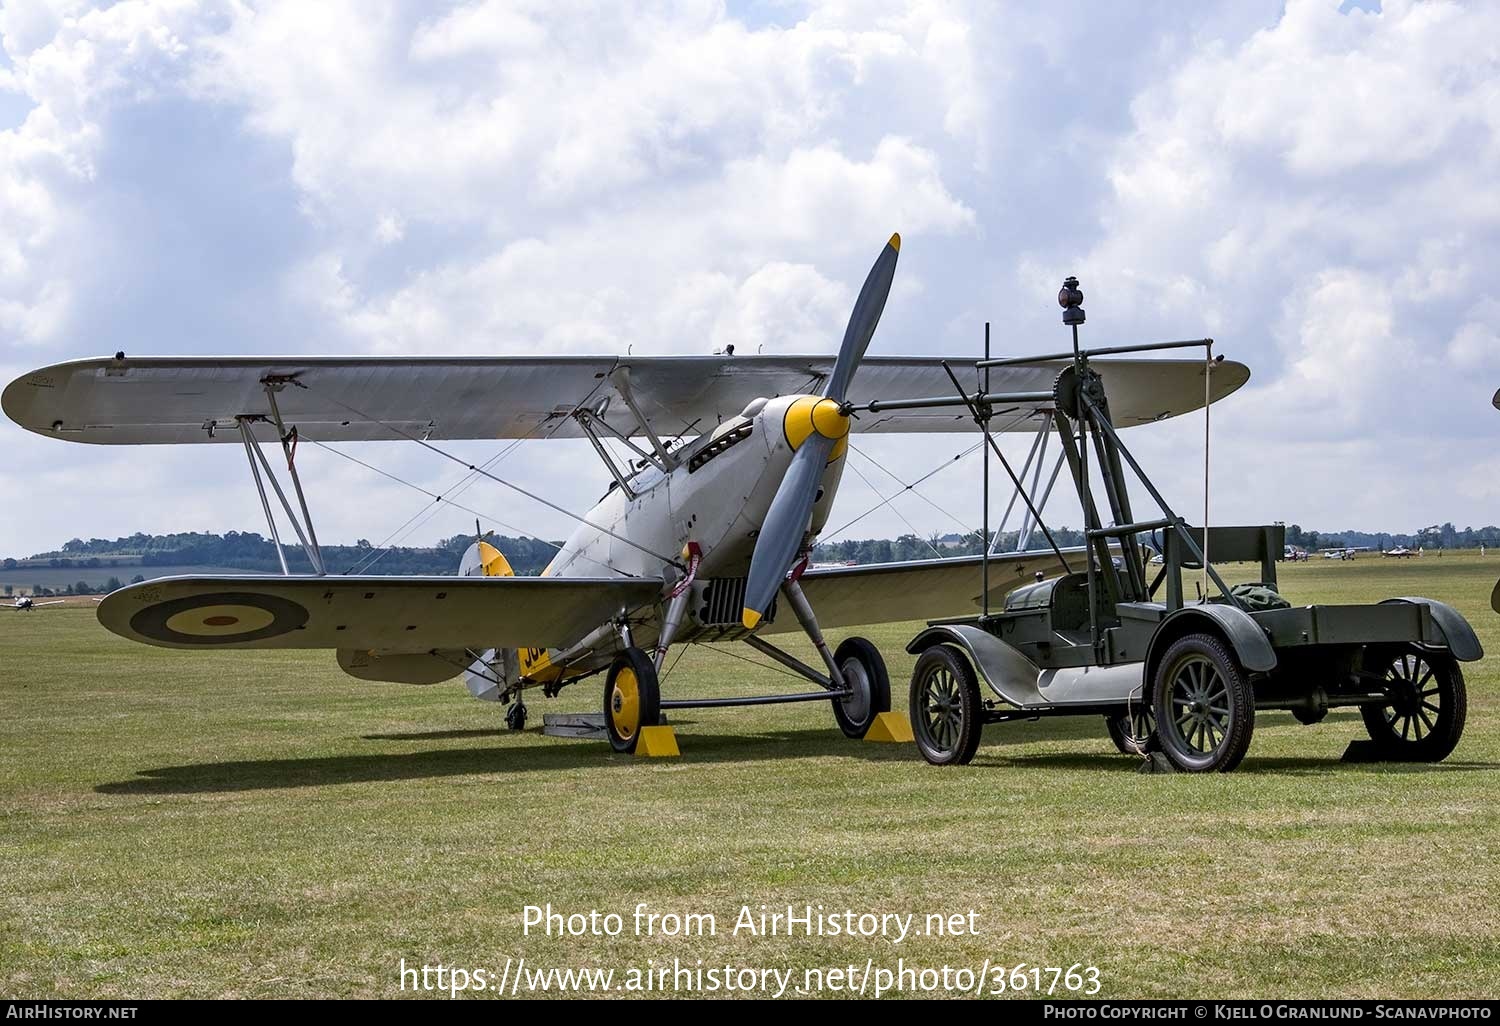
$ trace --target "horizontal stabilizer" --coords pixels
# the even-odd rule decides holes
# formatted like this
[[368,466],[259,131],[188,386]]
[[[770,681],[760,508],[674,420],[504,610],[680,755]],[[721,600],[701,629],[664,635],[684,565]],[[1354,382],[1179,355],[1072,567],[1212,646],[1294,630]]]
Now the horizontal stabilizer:
[[663,587],[660,580],[637,578],[563,579],[536,577],[411,577],[353,576],[319,577],[228,576],[162,578],[112,592],[97,609],[100,623],[113,632],[131,640],[168,648],[303,649],[358,650],[382,654],[497,647],[548,647],[569,644],[619,614],[655,602]]

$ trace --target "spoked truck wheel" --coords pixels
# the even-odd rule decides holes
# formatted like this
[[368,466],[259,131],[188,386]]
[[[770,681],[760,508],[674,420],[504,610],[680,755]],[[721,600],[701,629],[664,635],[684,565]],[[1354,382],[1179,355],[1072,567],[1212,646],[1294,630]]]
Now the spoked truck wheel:
[[1106,729],[1117,750],[1123,754],[1143,756],[1160,748],[1156,735],[1156,720],[1150,704],[1143,699],[1131,704],[1128,711],[1105,716]]
[[909,709],[915,740],[924,759],[932,765],[962,765],[970,762],[977,751],[983,727],[983,707],[977,677],[967,657],[954,646],[939,644],[925,650],[918,659],[910,684]]
[[834,717],[846,737],[857,740],[863,738],[879,713],[890,711],[890,688],[888,675],[883,658],[872,643],[862,637],[851,637],[842,642],[835,652],[834,659],[852,693],[847,697],[833,702]]
[[1254,726],[1253,690],[1242,668],[1226,645],[1214,634],[1198,633],[1185,636],[1169,646],[1159,662],[1152,684],[1152,706],[1160,749],[1179,770],[1190,772],[1227,772],[1235,768],[1248,750]]
[[640,648],[631,647],[620,653],[615,659],[608,673],[604,690],[604,721],[612,748],[618,753],[633,753],[637,744],[642,727],[657,725],[660,720],[660,697],[657,676],[653,663]]
[[1367,670],[1383,674],[1392,702],[1384,706],[1365,705],[1361,711],[1369,735],[1381,751],[1394,760],[1440,762],[1456,747],[1464,729],[1467,707],[1466,688],[1459,665],[1449,653],[1410,649],[1395,655],[1371,653],[1366,660]]

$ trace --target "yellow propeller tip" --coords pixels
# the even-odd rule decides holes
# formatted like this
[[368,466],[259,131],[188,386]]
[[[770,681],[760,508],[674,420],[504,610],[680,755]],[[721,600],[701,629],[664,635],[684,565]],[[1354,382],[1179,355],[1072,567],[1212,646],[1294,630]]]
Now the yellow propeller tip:
[[754,630],[758,625],[762,618],[762,614],[747,607],[742,611],[742,623],[747,630]]
[[895,250],[899,252],[901,240],[899,233],[893,233],[888,244]]

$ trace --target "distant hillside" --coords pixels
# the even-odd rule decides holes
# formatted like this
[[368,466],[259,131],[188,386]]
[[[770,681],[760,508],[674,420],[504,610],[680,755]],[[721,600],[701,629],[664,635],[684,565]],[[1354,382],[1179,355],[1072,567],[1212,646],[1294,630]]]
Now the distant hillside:
[[[1286,526],[1286,540],[1288,544],[1312,550],[1350,546],[1384,550],[1399,546],[1434,549],[1476,549],[1481,546],[1500,547],[1500,526],[1457,529],[1451,522],[1410,533],[1390,533],[1353,530],[1327,531],[1306,530],[1295,524]],[[951,533],[924,537],[909,533],[894,539],[841,540],[816,545],[813,558],[819,562],[852,562],[860,564],[927,559],[980,553],[978,532],[967,534]],[[1084,540],[1080,531],[1066,527],[1052,527],[1053,536],[1060,547],[1080,546]],[[1012,551],[1019,532],[1008,531],[1000,536],[1000,551]],[[1028,549],[1039,550],[1047,547],[1046,538],[1037,530],[1028,541]]]
[[[230,532],[225,534],[185,533],[162,535],[137,534],[117,539],[72,539],[59,550],[0,560],[0,587],[11,593],[54,592],[60,594],[91,594],[108,591],[132,581],[186,573],[281,572],[274,542],[254,532]],[[456,572],[461,556],[474,537],[458,534],[430,547],[395,547],[377,550],[363,538],[353,545],[325,545],[322,549],[329,571],[392,575],[450,575]],[[538,574],[556,552],[556,546],[538,539],[488,536],[520,575]],[[289,568],[295,573],[312,573],[311,565],[299,544],[284,546]]]
[[[273,542],[256,533],[232,531],[222,535],[208,533],[142,534],[113,539],[72,539],[57,551],[0,559],[0,589],[5,593],[99,594],[139,580],[179,574],[281,572]],[[368,540],[322,547],[330,572],[390,575],[447,575],[455,573],[464,550],[472,541],[471,535],[455,535],[429,547],[374,548]],[[1411,533],[1386,533],[1351,530],[1319,532],[1288,525],[1287,543],[1311,550],[1343,546],[1448,548],[1500,547],[1500,526],[1458,529],[1451,522]],[[981,550],[978,535],[951,534],[924,537],[909,533],[893,539],[839,540],[815,546],[816,562],[865,564],[975,554]],[[490,537],[520,575],[538,574],[556,552],[556,545],[534,537]],[[313,571],[299,544],[284,547],[289,565],[295,574]],[[1053,527],[1053,535],[1060,546],[1082,545],[1082,533],[1067,527]],[[1018,533],[1010,530],[1001,537],[1001,551],[1013,550]],[[1047,540],[1038,531],[1030,538],[1029,549],[1045,549]]]

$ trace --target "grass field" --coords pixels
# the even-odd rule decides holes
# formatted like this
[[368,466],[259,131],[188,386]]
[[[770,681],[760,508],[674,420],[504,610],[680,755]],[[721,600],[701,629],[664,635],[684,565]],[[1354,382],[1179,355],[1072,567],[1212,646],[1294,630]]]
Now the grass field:
[[[1417,593],[1452,602],[1474,623],[1490,656],[1466,667],[1470,699],[1468,733],[1450,761],[1438,766],[1340,764],[1343,747],[1365,734],[1357,714],[1336,713],[1315,728],[1263,712],[1246,762],[1231,776],[1139,776],[1093,718],[992,727],[973,766],[937,770],[908,747],[844,741],[824,705],[694,713],[677,721],[681,760],[612,757],[603,745],[504,732],[499,708],[469,701],[458,682],[427,688],[364,684],[341,675],[330,654],[175,653],[131,645],[102,631],[90,609],[62,608],[0,619],[0,996],[394,996],[399,961],[501,969],[512,955],[533,965],[626,967],[649,959],[793,968],[845,964],[1098,966],[1104,996],[1493,996],[1500,991],[1500,618],[1488,605],[1500,558],[1452,555],[1399,562],[1377,558],[1284,566],[1283,589],[1294,601],[1354,602]],[[798,940],[728,936],[734,913],[742,903],[918,913],[977,911],[977,936]],[[629,913],[640,900],[660,911],[716,913],[717,938],[522,938],[521,906],[549,902],[561,910]],[[668,690],[716,692],[793,683],[712,650],[692,649],[673,671]],[[904,707],[911,624],[873,630]],[[601,685],[590,681],[532,712],[595,709]]]

